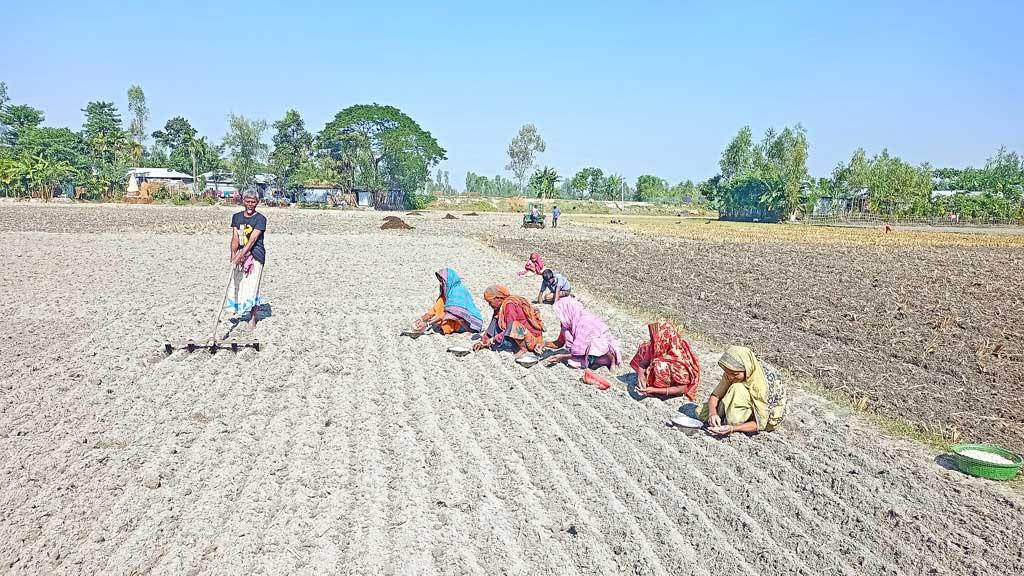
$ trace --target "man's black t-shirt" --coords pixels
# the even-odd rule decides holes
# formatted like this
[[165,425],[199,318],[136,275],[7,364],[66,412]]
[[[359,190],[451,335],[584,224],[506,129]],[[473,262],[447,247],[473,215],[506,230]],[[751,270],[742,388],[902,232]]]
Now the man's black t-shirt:
[[231,224],[232,228],[238,231],[239,244],[238,248],[241,249],[246,245],[253,230],[260,230],[261,234],[257,237],[251,250],[252,257],[264,266],[266,255],[264,245],[264,238],[266,231],[266,217],[256,211],[252,216],[246,217],[244,211],[233,214]]

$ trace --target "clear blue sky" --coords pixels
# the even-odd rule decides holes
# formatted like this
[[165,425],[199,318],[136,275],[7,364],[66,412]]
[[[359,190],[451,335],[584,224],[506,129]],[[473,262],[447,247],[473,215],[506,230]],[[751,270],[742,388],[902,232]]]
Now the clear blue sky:
[[823,176],[860,146],[873,153],[885,148],[911,162],[957,167],[980,164],[1002,144],[1024,153],[1024,54],[1021,37],[1024,2],[952,1],[888,2],[484,2],[238,2],[62,2],[7,0],[3,4],[4,33],[0,37],[0,81],[6,81],[13,101],[44,109],[48,125],[79,127],[87,100],[113,100],[126,116],[126,89],[135,82],[143,86],[151,109],[150,132],[175,115],[186,116],[201,133],[218,142],[226,129],[228,112],[275,121],[289,108],[298,109],[313,132],[350,104],[377,102],[397,106],[434,134],[447,150],[452,181],[461,189],[466,170],[487,174],[504,173],[506,147],[522,123],[535,122],[549,149],[538,161],[569,175],[589,164],[633,179],[648,172],[672,181],[715,175],[720,152],[739,128],[748,123],[756,131],[802,122],[809,132],[811,173]]

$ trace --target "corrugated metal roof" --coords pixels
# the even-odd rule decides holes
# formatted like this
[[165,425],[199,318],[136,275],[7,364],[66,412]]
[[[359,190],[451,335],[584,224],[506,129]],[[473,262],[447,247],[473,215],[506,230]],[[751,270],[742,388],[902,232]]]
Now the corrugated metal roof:
[[[234,177],[231,172],[223,171],[212,171],[201,175],[209,181],[214,181],[222,183],[233,183]],[[256,174],[254,177],[254,181],[258,184],[269,184],[273,182],[275,176],[271,174]]]
[[130,168],[125,176],[132,175],[153,179],[192,179],[191,175],[165,168]]

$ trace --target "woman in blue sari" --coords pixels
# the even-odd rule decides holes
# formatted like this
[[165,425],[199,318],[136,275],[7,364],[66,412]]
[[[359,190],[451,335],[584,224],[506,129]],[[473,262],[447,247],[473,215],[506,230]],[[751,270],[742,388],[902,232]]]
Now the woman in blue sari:
[[435,273],[439,283],[439,296],[430,310],[414,323],[413,328],[419,332],[433,327],[445,335],[460,332],[479,332],[482,328],[482,314],[474,302],[471,293],[467,290],[458,274],[452,268],[443,268]]

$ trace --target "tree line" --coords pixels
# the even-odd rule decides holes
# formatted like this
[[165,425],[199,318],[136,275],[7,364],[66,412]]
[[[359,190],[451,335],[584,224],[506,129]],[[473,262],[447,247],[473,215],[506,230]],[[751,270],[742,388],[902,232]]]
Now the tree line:
[[888,216],[940,217],[944,216],[1019,219],[1023,218],[1024,162],[1019,155],[1002,147],[980,168],[935,168],[927,163],[912,165],[884,149],[870,158],[863,149],[857,149],[848,162],[840,162],[829,176],[813,179],[807,169],[808,142],[806,132],[800,124],[777,132],[769,128],[760,142],[754,143],[749,127],[742,128],[723,153],[719,164],[720,173],[702,185],[703,195],[714,200],[720,211],[731,212],[746,210],[774,214],[782,218],[819,212],[864,212]]
[[536,156],[547,149],[535,126],[526,123],[508,146],[509,163],[506,167],[512,178],[466,173],[465,192],[485,196],[529,196],[574,199],[691,202],[705,204],[725,215],[779,219],[814,213],[861,212],[899,216],[946,216],[1021,219],[1024,215],[1021,195],[1024,188],[1024,158],[1002,146],[982,168],[934,168],[928,163],[915,166],[884,150],[870,157],[863,149],[857,149],[848,162],[840,162],[829,176],[813,178],[808,169],[809,138],[801,124],[778,131],[770,127],[757,142],[750,127],[742,127],[721,154],[718,174],[701,182],[686,180],[673,185],[656,175],[641,174],[632,185],[618,174],[607,174],[598,167],[586,167],[571,177],[562,177],[550,166],[537,167]]
[[[96,101],[85,104],[83,126],[78,130],[44,126],[45,112],[26,104],[12,104],[6,84],[0,82],[0,190],[4,195],[49,198],[59,189],[72,186],[77,198],[111,200],[125,193],[129,168],[168,168],[191,175],[201,191],[205,186],[202,174],[219,171],[230,172],[238,189],[251,188],[259,174],[271,174],[278,189],[294,195],[305,186],[315,184],[347,190],[362,189],[381,194],[397,191],[407,193],[415,204],[425,190],[431,169],[446,158],[446,153],[433,136],[398,108],[376,104],[351,106],[339,112],[318,134],[309,133],[299,112],[291,110],[270,126],[265,120],[229,115],[229,130],[218,143],[200,135],[186,118],[178,115],[166,121],[162,128],[148,133],[149,111],[143,89],[135,84],[128,89],[128,126],[112,102]],[[272,146],[263,139],[272,127]]]
[[466,176],[465,193],[489,197],[532,196],[542,198],[559,198],[585,200],[623,200],[681,202],[695,202],[700,200],[698,187],[692,180],[686,180],[671,186],[665,179],[649,174],[639,176],[633,185],[619,174],[607,174],[599,167],[585,167],[571,177],[563,177],[553,168],[548,166],[538,167],[536,161],[538,155],[546,150],[546,145],[534,124],[524,124],[507,149],[509,161],[505,169],[512,173],[511,179],[496,175],[492,178],[469,171]]

